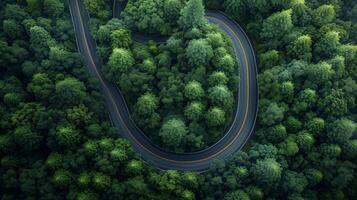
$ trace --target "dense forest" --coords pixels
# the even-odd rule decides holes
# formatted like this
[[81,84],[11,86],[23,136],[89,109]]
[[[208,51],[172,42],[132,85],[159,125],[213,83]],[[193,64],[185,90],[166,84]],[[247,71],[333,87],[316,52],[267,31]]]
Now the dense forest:
[[[169,12],[163,15],[170,16],[171,21],[166,23],[158,23],[153,15],[149,18],[153,20],[135,18],[142,17],[140,8],[150,12],[147,1],[129,1],[124,11],[122,20],[114,19],[99,27],[96,36],[97,41],[104,64],[103,70],[108,80],[116,83],[123,92],[132,111],[134,118],[139,126],[153,142],[170,151],[181,152],[189,152],[201,149],[221,138],[225,130],[231,122],[234,100],[233,92],[237,90],[238,76],[238,67],[233,55],[229,40],[204,18],[204,9],[201,1],[189,1],[186,6],[178,0],[175,4],[177,8],[175,12],[165,8],[173,5],[160,5],[162,11]],[[146,45],[138,42],[132,41],[131,30],[160,34],[172,29],[176,29],[164,44],[158,44],[150,40]],[[157,1],[156,4],[165,4],[164,1]],[[128,28],[130,24],[136,25],[131,29]],[[167,19],[162,16],[162,20]],[[146,21],[146,26],[142,25]]]
[[[180,152],[202,149],[219,139],[231,122],[235,93],[239,92],[235,86],[239,78],[236,60],[233,56],[230,41],[218,29],[204,19],[204,9],[221,10],[237,21],[245,30],[254,44],[258,60],[259,110],[255,134],[243,150],[234,154],[229,160],[213,162],[208,171],[201,173],[193,172],[161,171],[141,160],[124,138],[112,127],[96,80],[91,77],[78,52],[67,0],[1,0],[0,6],[0,199],[76,199],[80,200],[111,199],[215,199],[234,200],[265,199],[357,199],[357,193],[357,125],[357,6],[354,0],[200,0],[140,0],[118,1],[126,5],[120,19],[112,19],[113,0],[83,0],[91,18],[91,31],[98,44],[98,52],[104,64],[103,71],[108,79],[114,82],[124,91],[127,102],[137,123],[154,142],[169,150]],[[167,42],[162,43],[135,41],[132,35],[138,32],[167,36]]]

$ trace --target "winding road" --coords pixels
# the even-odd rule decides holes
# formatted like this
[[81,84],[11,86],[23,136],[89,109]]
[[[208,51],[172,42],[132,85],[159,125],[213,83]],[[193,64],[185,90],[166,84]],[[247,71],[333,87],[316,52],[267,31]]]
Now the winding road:
[[[222,160],[226,158],[242,148],[253,133],[257,114],[258,91],[257,82],[257,72],[255,54],[249,39],[241,27],[233,20],[228,17],[223,13],[218,11],[206,11],[206,18],[212,23],[216,24],[231,39],[236,57],[238,58],[240,74],[240,82],[237,86],[239,87],[237,107],[235,109],[233,122],[223,137],[215,144],[203,150],[197,152],[178,154],[167,152],[163,150],[154,144],[152,144],[145,134],[139,129],[131,118],[129,111],[121,91],[112,83],[106,80],[101,71],[101,63],[96,52],[96,44],[89,31],[89,17],[84,7],[82,0],[68,0],[78,48],[83,58],[86,65],[93,76],[99,80],[101,91],[104,97],[106,106],[113,124],[119,131],[122,136],[130,141],[135,151],[140,155],[142,159],[152,164],[160,169],[166,169],[198,171],[205,171],[213,160]],[[118,16],[122,9],[122,5],[114,4],[114,16]],[[137,40],[146,40],[138,38],[140,36],[133,35]]]

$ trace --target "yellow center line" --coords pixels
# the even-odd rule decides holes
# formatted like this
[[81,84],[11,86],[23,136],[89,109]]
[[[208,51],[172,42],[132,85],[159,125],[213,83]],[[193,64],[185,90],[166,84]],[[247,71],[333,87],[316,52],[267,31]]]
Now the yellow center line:
[[[189,161],[190,160],[174,160],[163,157],[153,153],[139,142],[130,131],[127,126],[124,122],[120,113],[118,109],[118,107],[114,100],[112,95],[103,80],[100,74],[97,69],[96,65],[90,51],[88,44],[88,40],[83,30],[83,35],[86,42],[85,41],[85,46],[88,52],[88,53],[90,60],[94,67],[96,73],[99,78],[100,82],[102,83],[103,87],[109,95],[110,99],[113,104],[115,108],[116,113],[118,114],[119,118],[124,125],[130,136],[138,145],[154,156],[161,159],[175,163],[195,163],[207,160],[213,157],[215,157],[221,153],[231,145],[238,137],[241,131],[243,126],[240,127],[240,129],[234,139],[227,145],[219,151],[212,155],[208,157],[202,159]],[[248,64],[246,54],[242,44],[239,38],[233,30],[228,26],[224,23],[223,24],[230,30],[231,30],[238,40],[243,51],[244,56],[246,65],[248,66]],[[83,23],[82,17],[83,16],[79,15],[79,19],[81,23],[82,28],[85,30]],[[246,109],[243,124],[245,124],[248,112],[248,109]],[[80,15],[79,5],[77,0],[76,0],[77,10]],[[247,95],[247,107],[249,104],[249,95]],[[248,85],[248,94],[249,92],[249,83]],[[247,72],[248,79],[249,81],[249,77]]]

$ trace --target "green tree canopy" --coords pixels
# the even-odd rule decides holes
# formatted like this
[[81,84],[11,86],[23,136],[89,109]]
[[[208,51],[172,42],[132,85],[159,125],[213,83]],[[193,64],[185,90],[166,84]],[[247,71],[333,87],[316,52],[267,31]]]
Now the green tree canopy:
[[60,81],[56,83],[55,88],[55,93],[58,100],[61,105],[77,105],[85,101],[87,97],[86,93],[86,89],[83,83],[78,80],[74,78],[64,78],[66,79]]
[[109,58],[108,64],[104,66],[104,71],[106,76],[111,80],[117,80],[121,74],[129,71],[134,64],[135,62],[131,52],[129,50],[121,48],[115,48]]
[[192,100],[198,100],[202,97],[203,97],[205,93],[200,83],[196,81],[192,81],[187,84],[186,85],[184,89],[184,94],[187,99]]
[[160,130],[159,135],[162,139],[163,143],[167,146],[175,147],[179,147],[184,141],[184,139],[187,133],[187,128],[185,124],[181,119],[174,118],[165,122],[162,126]]
[[205,21],[206,23],[204,16],[204,9],[203,5],[202,0],[189,0],[186,5],[181,11],[181,16],[179,20],[179,23],[182,29],[186,30],[194,28],[198,28],[204,25]]
[[202,65],[204,66],[208,64],[210,60],[213,56],[213,52],[212,47],[208,44],[207,40],[203,39],[199,39],[195,40],[192,40],[190,41],[186,50],[186,56],[188,59],[188,63],[189,63],[191,67],[196,67]]
[[225,121],[225,113],[221,108],[217,107],[212,107],[206,114],[206,121],[208,126],[213,126],[211,127],[218,126],[222,125]]

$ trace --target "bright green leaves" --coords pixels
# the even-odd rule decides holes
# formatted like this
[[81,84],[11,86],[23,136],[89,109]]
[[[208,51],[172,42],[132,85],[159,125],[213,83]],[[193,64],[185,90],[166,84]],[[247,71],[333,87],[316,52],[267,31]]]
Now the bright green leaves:
[[165,145],[165,146],[174,147],[179,147],[183,141],[184,138],[187,133],[187,128],[184,122],[180,119],[174,119],[176,118],[165,121],[160,130],[159,135],[162,139],[162,140]]
[[104,69],[105,72],[107,77],[111,80],[117,80],[118,77],[122,74],[129,71],[129,70],[134,64],[134,59],[132,56],[131,52],[125,49],[119,48],[115,48],[109,58],[108,65],[105,66]]
[[199,39],[197,40],[191,40],[186,50],[186,56],[188,59],[188,63],[189,63],[191,67],[196,67],[202,65],[204,66],[207,65],[210,60],[213,56],[213,52],[212,48],[205,39]]
[[204,13],[204,8],[202,2],[202,0],[189,0],[186,5],[181,11],[181,16],[179,20],[180,27],[185,30],[195,28],[199,28],[203,26],[206,21],[205,22]]

